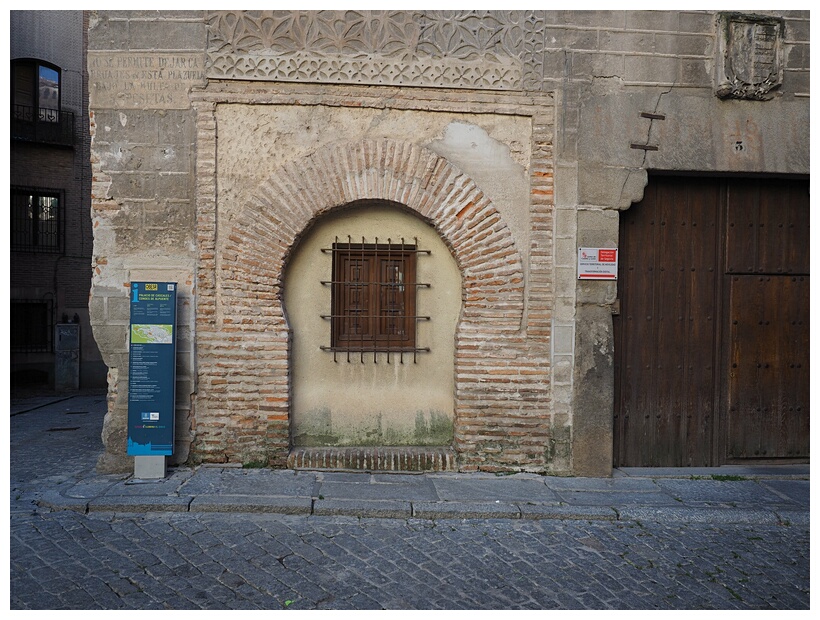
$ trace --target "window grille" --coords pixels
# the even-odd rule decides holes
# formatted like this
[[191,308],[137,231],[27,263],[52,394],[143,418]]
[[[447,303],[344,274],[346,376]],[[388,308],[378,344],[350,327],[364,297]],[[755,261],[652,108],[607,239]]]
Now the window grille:
[[331,313],[321,317],[331,322],[331,346],[321,346],[322,350],[333,351],[334,361],[338,361],[337,354],[344,353],[348,362],[358,357],[361,362],[372,352],[374,364],[379,353],[386,353],[387,362],[391,364],[391,356],[398,355],[401,364],[406,356],[412,354],[413,362],[417,362],[417,353],[430,351],[428,347],[418,347],[416,342],[417,322],[431,317],[418,315],[416,309],[416,292],[419,287],[430,287],[428,283],[416,282],[416,259],[418,255],[429,255],[431,251],[418,249],[418,239],[412,244],[406,243],[404,237],[396,244],[389,237],[386,243],[380,243],[377,237],[371,244],[364,238],[357,244],[348,236],[347,242],[340,242],[338,236],[331,248],[323,248],[322,252],[332,254],[332,279],[320,283],[331,288]]
[[11,192],[11,244],[13,250],[52,252],[60,252],[60,198],[58,193],[52,191],[32,190],[13,188]]

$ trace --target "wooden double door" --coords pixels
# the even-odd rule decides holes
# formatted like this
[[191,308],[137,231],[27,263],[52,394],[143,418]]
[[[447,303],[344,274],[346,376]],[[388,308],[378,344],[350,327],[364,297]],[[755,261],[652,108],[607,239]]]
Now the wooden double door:
[[804,180],[730,179],[652,176],[642,201],[621,214],[618,291],[620,310],[614,319],[615,343],[614,466],[706,466],[757,461],[809,459],[809,182]]

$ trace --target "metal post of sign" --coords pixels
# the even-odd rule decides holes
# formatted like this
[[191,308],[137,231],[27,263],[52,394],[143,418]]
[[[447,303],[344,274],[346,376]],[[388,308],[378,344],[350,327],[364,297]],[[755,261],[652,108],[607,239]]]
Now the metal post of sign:
[[164,479],[166,475],[166,457],[164,456],[135,456],[134,465],[134,478],[139,480]]

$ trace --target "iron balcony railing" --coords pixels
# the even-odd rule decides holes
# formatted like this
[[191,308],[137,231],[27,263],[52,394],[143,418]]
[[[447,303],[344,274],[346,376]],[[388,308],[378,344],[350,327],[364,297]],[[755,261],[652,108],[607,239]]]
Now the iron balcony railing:
[[34,107],[14,104],[12,108],[11,117],[11,139],[66,146],[74,146],[74,113],[69,111]]

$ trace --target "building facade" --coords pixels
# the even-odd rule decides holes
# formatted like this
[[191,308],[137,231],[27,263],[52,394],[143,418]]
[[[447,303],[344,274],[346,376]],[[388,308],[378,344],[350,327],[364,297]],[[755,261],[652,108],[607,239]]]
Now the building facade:
[[[708,11],[462,11],[194,12],[92,11],[88,34],[94,252],[91,321],[110,376],[101,471],[127,470],[129,282],[157,280],[179,283],[175,461],[384,470],[534,471],[555,474],[610,475],[613,465],[699,465],[808,458],[808,286],[809,12],[723,13]],[[619,250],[618,269],[590,279],[585,253],[602,249],[607,262]],[[784,294],[792,311],[776,313]]]
[[[93,242],[90,212],[91,172],[87,116],[86,21],[82,11],[10,11],[11,77],[10,160],[11,298],[10,361],[12,386],[45,386],[58,389],[105,388],[107,371],[91,331],[88,308]],[[66,332],[71,334],[71,345],[61,342]]]

